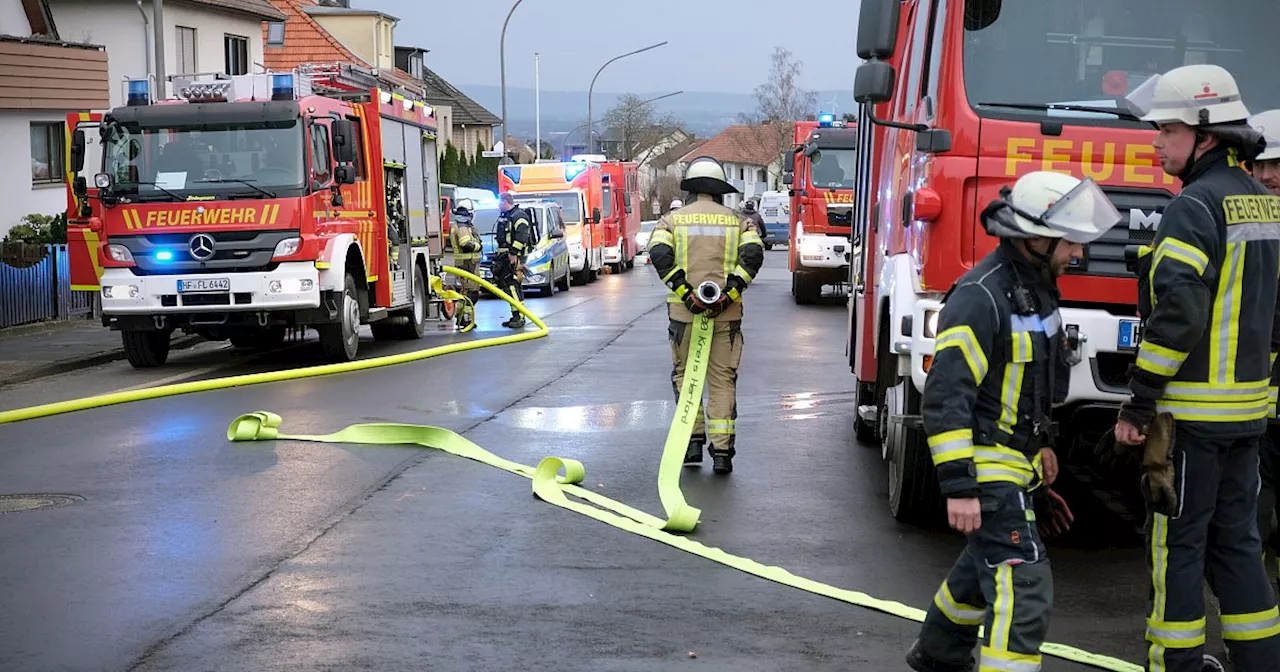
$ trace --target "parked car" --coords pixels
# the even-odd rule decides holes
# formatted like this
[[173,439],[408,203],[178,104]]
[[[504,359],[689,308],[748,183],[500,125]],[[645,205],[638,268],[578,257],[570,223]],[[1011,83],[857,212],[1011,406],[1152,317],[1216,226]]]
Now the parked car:
[[[547,296],[553,295],[556,288],[567,292],[570,286],[569,250],[564,238],[564,220],[559,204],[547,201],[518,202],[519,206],[530,214],[535,240],[532,250],[525,257],[526,274],[521,286],[527,290],[536,290]],[[497,248],[495,230],[498,212],[495,208],[483,210],[487,214],[492,211],[492,217],[480,218],[481,209],[476,211],[477,232],[481,235],[483,246],[481,265],[481,276],[492,281],[492,260]]]

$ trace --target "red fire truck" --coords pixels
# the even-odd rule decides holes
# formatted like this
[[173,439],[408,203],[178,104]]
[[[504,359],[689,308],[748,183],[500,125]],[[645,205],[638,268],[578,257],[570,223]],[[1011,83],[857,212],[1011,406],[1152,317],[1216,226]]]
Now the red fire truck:
[[1241,27],[1224,13],[1201,14],[1202,5],[1161,8],[1198,38],[1156,24],[1131,21],[1130,4],[1082,0],[1055,3],[947,2],[943,0],[862,0],[857,52],[865,60],[857,72],[854,97],[861,103],[853,239],[848,352],[857,390],[856,435],[863,442],[880,443],[889,468],[889,507],[898,520],[936,520],[941,508],[935,474],[920,423],[920,398],[931,360],[940,301],[956,280],[998,244],[978,222],[978,213],[1007,185],[1031,170],[1057,170],[1097,181],[1126,219],[1092,245],[1059,282],[1068,345],[1081,362],[1070,369],[1068,398],[1055,409],[1059,458],[1070,472],[1094,472],[1093,447],[1102,432],[1114,424],[1118,404],[1127,398],[1127,366],[1134,360],[1140,337],[1134,274],[1126,268],[1125,250],[1152,241],[1164,207],[1179,188],[1154,162],[1153,129],[1132,116],[1123,98],[1152,74],[1206,59],[1231,68],[1252,108],[1267,109],[1278,102],[1269,71],[1255,58],[1273,41],[1264,28]]
[[268,347],[281,342],[288,327],[315,327],[328,359],[342,361],[356,358],[361,324],[370,324],[376,339],[422,338],[428,320],[439,315],[444,303],[432,296],[428,278],[439,269],[442,246],[434,117],[429,106],[380,89],[372,74],[344,65],[307,65],[295,71],[215,79],[175,78],[176,99],[153,101],[148,80],[128,81],[128,103],[103,114],[70,114],[69,237],[72,253],[72,284],[101,292],[104,325],[121,332],[128,360],[137,368],[164,365],[175,329],[246,346]]
[[606,161],[600,163],[603,169],[602,186],[602,219],[604,235],[604,262],[611,265],[613,271],[619,273],[634,267],[634,262],[638,249],[637,236],[640,226],[640,213],[633,208],[638,205],[639,197],[638,164],[634,162]]
[[856,128],[850,128],[830,114],[822,114],[817,121],[798,121],[794,123],[793,150],[784,155],[783,183],[790,186],[789,268],[792,273],[792,294],[797,304],[815,304],[825,285],[842,286],[848,282],[852,251],[851,236],[858,135]]

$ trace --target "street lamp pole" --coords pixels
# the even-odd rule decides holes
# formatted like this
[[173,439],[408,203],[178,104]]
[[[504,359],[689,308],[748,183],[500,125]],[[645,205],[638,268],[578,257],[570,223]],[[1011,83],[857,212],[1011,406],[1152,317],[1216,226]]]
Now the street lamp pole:
[[535,52],[535,155],[534,159],[535,163],[541,158],[540,101],[540,54]]
[[509,11],[503,25],[500,41],[500,55],[502,114],[502,135],[501,139],[504,156],[508,150],[505,143],[507,138],[507,116],[506,93],[505,62],[505,36],[510,19],[516,9],[524,0],[516,0]]
[[667,98],[682,94],[684,91],[677,91],[646,100],[639,103],[642,105],[650,103]]
[[619,55],[605,62],[595,74],[589,87],[588,98],[587,142],[588,153],[594,153],[593,128],[593,118],[592,97],[595,82],[603,70],[612,63],[623,58],[645,52],[668,44],[667,40],[635,51]]

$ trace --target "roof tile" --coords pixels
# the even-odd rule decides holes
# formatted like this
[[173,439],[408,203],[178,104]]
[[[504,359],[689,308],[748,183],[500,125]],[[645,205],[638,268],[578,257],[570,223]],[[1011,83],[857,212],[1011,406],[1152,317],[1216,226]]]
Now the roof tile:
[[767,167],[780,157],[774,127],[767,125],[734,125],[684,154],[679,160],[686,162],[697,156],[709,156],[723,163],[733,163],[751,166]]

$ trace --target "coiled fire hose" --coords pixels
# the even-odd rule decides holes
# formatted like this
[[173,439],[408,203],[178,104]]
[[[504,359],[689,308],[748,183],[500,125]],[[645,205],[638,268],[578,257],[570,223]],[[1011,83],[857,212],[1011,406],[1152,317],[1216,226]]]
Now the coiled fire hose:
[[[765,565],[674,533],[694,531],[702,511],[686,503],[679,484],[682,462],[702,395],[708,362],[714,320],[702,315],[695,318],[684,380],[659,463],[658,488],[665,520],[579,486],[586,474],[583,463],[569,458],[545,457],[534,468],[505,459],[447,429],[421,425],[385,423],[357,424],[328,435],[282,434],[283,418],[265,410],[236,417],[227,430],[228,441],[239,442],[280,440],[377,445],[419,445],[469,459],[531,479],[533,494],[543,501],[763,579],[916,622],[923,622],[925,611],[898,602],[880,599],[862,592],[836,587],[792,574],[781,567]],[[442,270],[472,280],[520,311],[537,326],[537,330],[429,348],[419,351],[350,362],[152,387],[0,412],[0,425],[93,408],[204,391],[334,374],[406,363],[452,353],[542,338],[550,333],[546,325],[526,307],[484,279],[448,265]],[[1058,643],[1044,643],[1041,653],[1113,672],[1142,672],[1142,666]],[[467,300],[464,296],[442,288],[437,277],[430,281],[440,297],[451,300]]]

